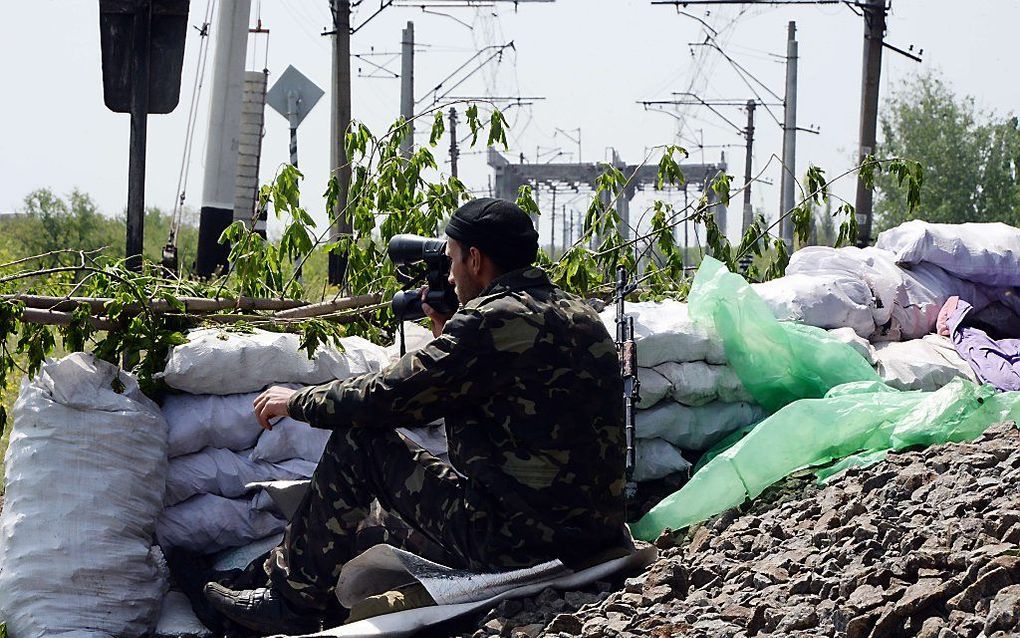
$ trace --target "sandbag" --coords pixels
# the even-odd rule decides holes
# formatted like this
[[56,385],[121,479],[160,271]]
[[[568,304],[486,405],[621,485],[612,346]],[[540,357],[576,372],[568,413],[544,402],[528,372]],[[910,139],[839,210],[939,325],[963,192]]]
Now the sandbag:
[[672,384],[659,372],[653,368],[644,368],[638,367],[639,395],[639,400],[636,406],[640,409],[652,407],[671,394],[673,390]]
[[317,349],[313,358],[309,359],[306,352],[300,349],[300,335],[256,330],[252,333],[240,333],[211,328],[194,330],[188,334],[188,343],[172,348],[162,379],[171,387],[192,394],[236,394],[254,392],[274,383],[318,384],[376,371],[390,362],[385,349],[359,337],[345,337],[340,340],[343,352],[324,346]]
[[165,509],[157,521],[156,536],[161,546],[168,551],[175,548],[181,548],[193,552],[207,554],[218,552],[230,548],[244,546],[254,541],[283,531],[287,521],[267,511],[255,509],[251,498],[232,499],[211,494],[202,494]]
[[829,278],[833,280],[856,279],[866,284],[872,293],[870,306],[874,325],[881,327],[889,322],[894,308],[901,299],[903,289],[901,272],[895,265],[892,253],[871,248],[860,249],[855,247],[834,248],[823,246],[809,246],[795,252],[786,271],[787,275],[803,274],[808,276]]
[[304,479],[311,477],[317,463],[300,459],[289,459],[273,463],[250,459],[251,450],[239,452],[215,448],[208,448],[200,452],[172,459],[169,464],[165,502],[169,507],[198,494],[213,494],[230,498],[240,497],[248,491],[246,485],[253,482],[264,481]]
[[161,552],[152,546],[153,529],[162,506],[166,469],[166,422],[155,404],[142,393],[134,377],[89,354],[76,353],[59,360],[48,360],[34,379],[24,381],[13,409],[14,422],[6,458],[6,495],[0,522],[0,616],[12,638],[34,638],[70,632],[83,636],[139,637],[153,630],[168,582]]
[[936,335],[928,335],[922,339],[900,342],[878,343],[875,348],[876,369],[886,384],[901,390],[914,390],[935,391],[945,386],[954,379],[961,378],[974,382],[978,381],[970,366],[956,351],[948,338]]
[[635,417],[635,432],[638,439],[649,439],[660,438],[680,448],[698,451],[706,450],[736,430],[760,421],[766,415],[760,406],[748,403],[713,403],[697,407],[691,407],[670,401],[666,401],[651,409],[637,411]]
[[684,459],[681,452],[663,439],[638,439],[635,443],[635,464],[633,478],[634,482],[642,482],[660,479],[675,473],[689,471],[691,464]]
[[894,252],[896,261],[902,265],[913,265],[923,263],[934,264],[961,278],[991,286],[1020,286],[1020,229],[1001,223],[936,224],[920,220],[912,220],[881,233],[877,239],[876,247]]
[[865,359],[870,365],[875,366],[875,352],[874,347],[868,340],[861,337],[851,328],[839,328],[829,330],[828,333],[836,339],[848,345]]
[[[727,361],[719,338],[694,324],[688,314],[687,304],[670,300],[658,302],[627,303],[626,313],[633,316],[638,365],[642,367],[653,367],[665,362],[704,361],[714,364],[723,364]],[[599,314],[610,335],[615,335],[615,309],[608,309]]]
[[251,461],[261,461],[276,463],[297,458],[318,464],[332,431],[313,427],[306,423],[297,421],[285,416],[275,424],[272,430],[263,431],[250,455]]
[[672,389],[670,395],[673,401],[690,406],[701,406],[715,401],[730,402],[752,401],[752,399],[732,369],[726,366],[708,364],[701,361],[679,363],[667,362],[654,368],[670,383]]
[[165,396],[161,410],[168,423],[168,454],[170,458],[195,453],[206,448],[219,448],[237,451],[249,449],[254,446],[263,430],[254,416],[253,402],[260,392],[219,396],[209,393],[205,395],[178,394]]
[[824,329],[849,327],[862,337],[867,338],[875,332],[874,301],[870,287],[862,280],[854,276],[835,276],[823,274],[793,274],[774,280],[752,285],[753,289],[776,318],[782,321],[793,321]]

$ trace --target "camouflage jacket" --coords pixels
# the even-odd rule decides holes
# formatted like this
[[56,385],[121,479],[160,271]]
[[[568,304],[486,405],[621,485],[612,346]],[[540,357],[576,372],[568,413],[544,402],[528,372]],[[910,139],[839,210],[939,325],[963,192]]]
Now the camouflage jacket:
[[[535,550],[546,545],[547,558],[586,554],[619,541],[624,519],[624,438],[621,375],[615,345],[595,311],[580,300],[555,287],[542,269],[531,267],[502,275],[451,317],[440,336],[380,372],[304,389],[293,396],[289,405],[291,416],[319,427],[407,427],[445,418],[451,464],[464,477],[467,503],[488,518],[487,528],[493,544],[509,542]],[[511,556],[514,548],[494,549],[498,555]]]

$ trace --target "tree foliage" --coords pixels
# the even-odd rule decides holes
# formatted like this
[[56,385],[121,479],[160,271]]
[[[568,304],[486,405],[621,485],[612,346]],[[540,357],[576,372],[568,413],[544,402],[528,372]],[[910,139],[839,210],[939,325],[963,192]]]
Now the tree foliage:
[[875,210],[879,228],[885,229],[915,218],[947,223],[1002,221],[1015,225],[1020,224],[1020,124],[1015,116],[1001,116],[978,109],[972,97],[957,95],[937,73],[930,72],[918,76],[898,90],[887,102],[881,124],[883,140],[879,149],[881,155],[915,159],[925,171],[919,205],[912,211],[895,174],[876,175],[875,182],[878,192]]

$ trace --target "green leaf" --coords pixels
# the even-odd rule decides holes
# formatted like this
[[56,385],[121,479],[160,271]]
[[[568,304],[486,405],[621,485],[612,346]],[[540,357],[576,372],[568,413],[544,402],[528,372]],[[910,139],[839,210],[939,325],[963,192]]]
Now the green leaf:
[[527,214],[537,216],[542,215],[533,196],[533,190],[531,184],[525,184],[519,187],[516,200],[516,204]]
[[477,106],[473,104],[466,109],[466,119],[471,131],[472,137],[471,146],[476,145],[479,132],[483,127],[479,119]]
[[807,197],[809,201],[819,204],[828,199],[829,194],[827,185],[823,170],[816,166],[812,165],[808,169],[805,178],[807,189]]
[[689,156],[685,149],[676,145],[668,145],[659,161],[656,183],[656,190],[662,190],[665,185],[677,187],[682,187],[687,182],[679,164],[674,157],[674,154],[680,154],[685,158]]
[[497,144],[502,144],[505,150],[509,150],[505,132],[508,125],[503,115],[499,109],[494,108],[490,117],[489,132],[487,143],[488,146],[494,146]]
[[731,177],[727,174],[723,172],[720,172],[711,183],[711,189],[716,195],[724,207],[725,206],[729,206],[730,200],[730,191]]
[[445,120],[441,111],[437,111],[434,116],[430,134],[430,145],[435,147],[445,132]]

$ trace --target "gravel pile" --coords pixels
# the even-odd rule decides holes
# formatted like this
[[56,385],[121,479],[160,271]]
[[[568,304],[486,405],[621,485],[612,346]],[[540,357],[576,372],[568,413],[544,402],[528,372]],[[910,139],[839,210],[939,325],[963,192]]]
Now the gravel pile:
[[547,590],[536,598],[504,602],[486,617],[478,629],[463,636],[523,638],[544,635],[587,638],[641,636],[727,637],[772,635],[874,637],[913,636],[939,638],[1019,635],[1020,618],[1020,434],[1013,425],[1000,425],[974,443],[945,445],[888,456],[887,461],[866,469],[852,469],[821,490],[804,478],[791,480],[762,497],[747,511],[732,510],[681,534],[659,537],[660,558],[643,573],[620,584],[600,583],[589,591],[564,593]]

